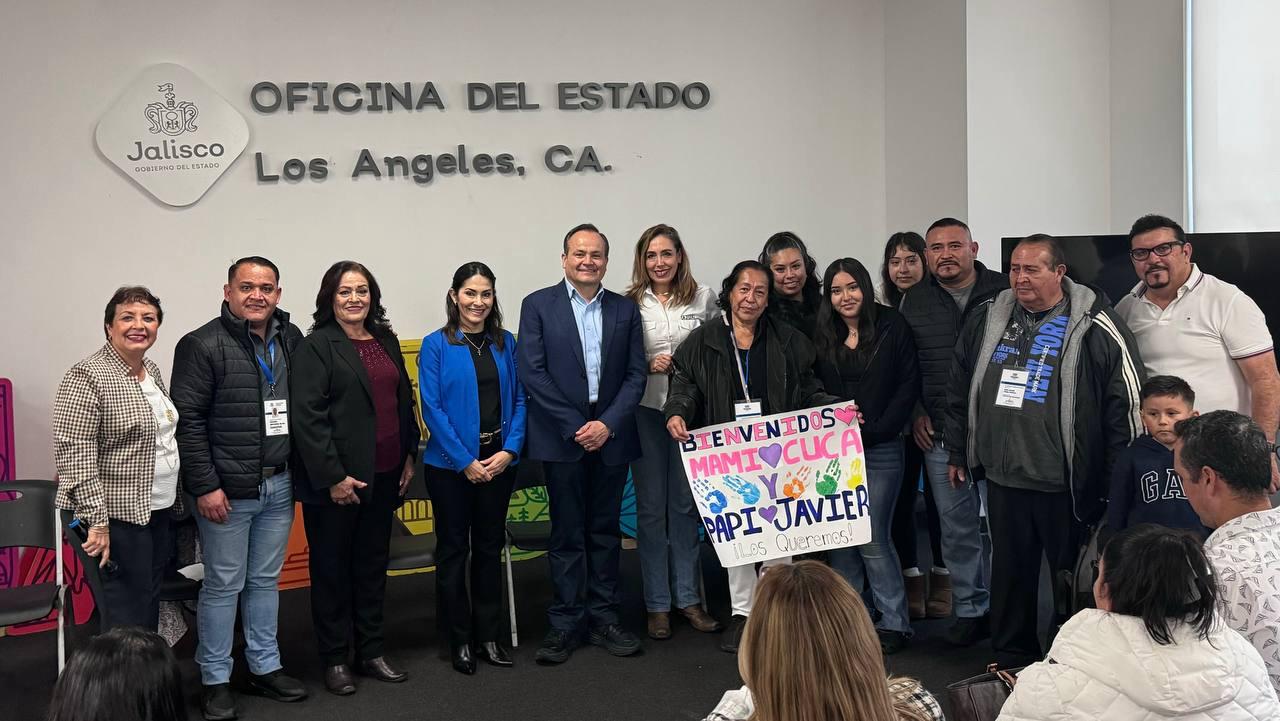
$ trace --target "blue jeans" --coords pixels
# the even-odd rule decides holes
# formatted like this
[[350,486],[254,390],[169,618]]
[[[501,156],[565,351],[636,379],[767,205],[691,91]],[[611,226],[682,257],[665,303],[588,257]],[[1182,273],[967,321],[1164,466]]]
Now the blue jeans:
[[865,457],[870,498],[872,537],[870,542],[859,546],[835,549],[828,552],[829,564],[860,593],[869,577],[871,594],[875,607],[881,615],[876,628],[907,634],[911,633],[905,589],[899,559],[891,538],[892,521],[903,475],[904,453],[902,438],[865,448]]
[[698,591],[699,533],[700,522],[682,464],[679,449],[666,430],[664,415],[659,411],[644,406],[637,409],[637,424],[643,456],[631,464],[637,504],[637,545],[639,551],[646,609],[651,612],[665,612],[675,609],[698,605],[701,601]]
[[251,674],[262,675],[282,668],[277,639],[278,613],[278,581],[294,516],[294,507],[290,477],[287,471],[263,480],[258,499],[229,499],[231,507],[226,523],[214,523],[195,513],[201,539],[205,575],[199,599],[197,620],[199,640],[196,655],[203,685],[228,683],[232,672],[231,652],[238,599],[246,645],[245,656]]
[[924,456],[926,474],[934,495],[941,525],[943,558],[951,576],[953,595],[953,608],[956,616],[962,618],[974,618],[986,615],[989,611],[990,595],[984,571],[985,562],[980,529],[978,490],[971,480],[958,489],[952,489],[947,477],[948,452],[942,444],[935,444]]

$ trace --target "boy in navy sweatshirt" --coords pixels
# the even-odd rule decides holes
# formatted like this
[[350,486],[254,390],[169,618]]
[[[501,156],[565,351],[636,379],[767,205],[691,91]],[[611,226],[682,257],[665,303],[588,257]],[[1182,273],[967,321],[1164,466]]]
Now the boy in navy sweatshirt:
[[1140,388],[1141,416],[1147,434],[1139,437],[1117,456],[1110,484],[1110,499],[1107,516],[1108,536],[1133,525],[1153,523],[1168,527],[1195,531],[1204,539],[1209,532],[1201,523],[1185,496],[1181,480],[1174,469],[1173,446],[1175,442],[1174,425],[1179,421],[1199,414],[1194,409],[1194,392],[1186,381],[1176,376],[1161,375],[1152,377]]

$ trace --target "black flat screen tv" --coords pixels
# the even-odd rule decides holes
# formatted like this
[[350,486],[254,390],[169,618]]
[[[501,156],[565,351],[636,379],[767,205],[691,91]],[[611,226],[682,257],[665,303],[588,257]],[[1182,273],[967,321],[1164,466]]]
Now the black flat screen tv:
[[[1191,233],[1187,238],[1193,249],[1192,259],[1202,270],[1238,287],[1255,301],[1263,311],[1272,339],[1280,338],[1280,231],[1244,233]],[[1131,291],[1139,281],[1128,254],[1129,242],[1126,235],[1096,235],[1092,236],[1058,236],[1066,256],[1070,278],[1102,289],[1113,303]],[[1007,274],[1012,250],[1020,238],[1002,238],[1002,270]]]

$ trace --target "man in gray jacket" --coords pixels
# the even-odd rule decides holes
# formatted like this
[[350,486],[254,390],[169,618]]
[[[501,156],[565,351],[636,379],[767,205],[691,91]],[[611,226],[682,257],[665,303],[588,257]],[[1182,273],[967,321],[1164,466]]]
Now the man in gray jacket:
[[1001,666],[1020,666],[1042,659],[1037,616],[1040,569],[1044,555],[1054,575],[1073,566],[1086,525],[1097,522],[1105,510],[1108,478],[1116,455],[1141,432],[1139,389],[1146,376],[1133,337],[1107,304],[1105,295],[1067,279],[1063,254],[1055,238],[1035,234],[1018,243],[1010,262],[1010,288],[970,313],[957,343],[948,400],[949,479],[957,487],[982,476],[988,480],[988,515],[993,548],[991,595],[992,645]]

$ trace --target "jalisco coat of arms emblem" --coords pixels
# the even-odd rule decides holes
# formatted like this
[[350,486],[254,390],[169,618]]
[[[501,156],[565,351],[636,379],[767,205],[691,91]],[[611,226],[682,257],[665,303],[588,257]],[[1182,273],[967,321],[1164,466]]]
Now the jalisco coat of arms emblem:
[[158,86],[157,91],[164,93],[164,101],[155,101],[145,106],[144,115],[151,124],[150,133],[160,133],[175,137],[187,132],[196,130],[195,120],[199,114],[197,107],[188,101],[177,102],[173,84],[165,83]]

